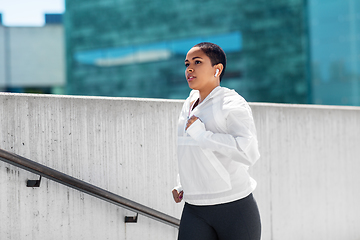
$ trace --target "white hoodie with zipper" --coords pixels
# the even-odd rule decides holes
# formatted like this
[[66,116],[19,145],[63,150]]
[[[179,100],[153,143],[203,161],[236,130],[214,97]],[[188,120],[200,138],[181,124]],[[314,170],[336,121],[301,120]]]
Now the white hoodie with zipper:
[[[175,189],[179,191],[184,191],[184,200],[190,204],[197,205],[211,205],[231,202],[248,196],[256,187],[256,181],[252,179],[248,173],[248,168],[254,164],[260,157],[256,132],[251,110],[246,100],[233,90],[218,86],[196,107],[192,110],[192,106],[199,97],[199,92],[196,90],[191,91],[183,106],[179,119],[178,126],[178,156],[179,170],[178,185]],[[187,121],[193,115],[199,118],[185,131]]]

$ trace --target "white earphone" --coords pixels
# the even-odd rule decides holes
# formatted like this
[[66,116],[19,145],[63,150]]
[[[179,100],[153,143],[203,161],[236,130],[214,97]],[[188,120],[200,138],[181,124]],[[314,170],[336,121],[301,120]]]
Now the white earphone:
[[219,69],[216,69],[215,77],[217,77],[218,73],[219,73]]

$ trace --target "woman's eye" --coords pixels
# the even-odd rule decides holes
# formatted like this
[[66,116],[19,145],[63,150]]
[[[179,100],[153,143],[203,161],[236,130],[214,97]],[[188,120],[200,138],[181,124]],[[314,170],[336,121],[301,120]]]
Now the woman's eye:
[[188,67],[190,65],[187,63],[185,63],[185,67]]
[[197,60],[196,62],[195,60],[195,64],[197,64],[201,63],[201,62]]

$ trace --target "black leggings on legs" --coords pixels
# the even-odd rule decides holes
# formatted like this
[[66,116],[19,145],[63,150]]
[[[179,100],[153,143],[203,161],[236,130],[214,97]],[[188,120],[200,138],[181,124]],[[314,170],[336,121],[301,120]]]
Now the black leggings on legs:
[[255,200],[252,194],[242,199],[232,202],[223,204],[202,206],[197,206],[185,203],[181,219],[178,240],[260,240],[261,232],[261,223],[258,208]]

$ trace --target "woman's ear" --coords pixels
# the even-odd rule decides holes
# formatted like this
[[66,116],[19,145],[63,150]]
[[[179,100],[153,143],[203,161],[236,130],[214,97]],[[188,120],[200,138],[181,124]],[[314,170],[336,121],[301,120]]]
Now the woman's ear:
[[223,64],[219,63],[220,64],[215,65],[216,72],[215,73],[215,77],[216,77],[220,76],[223,70]]

